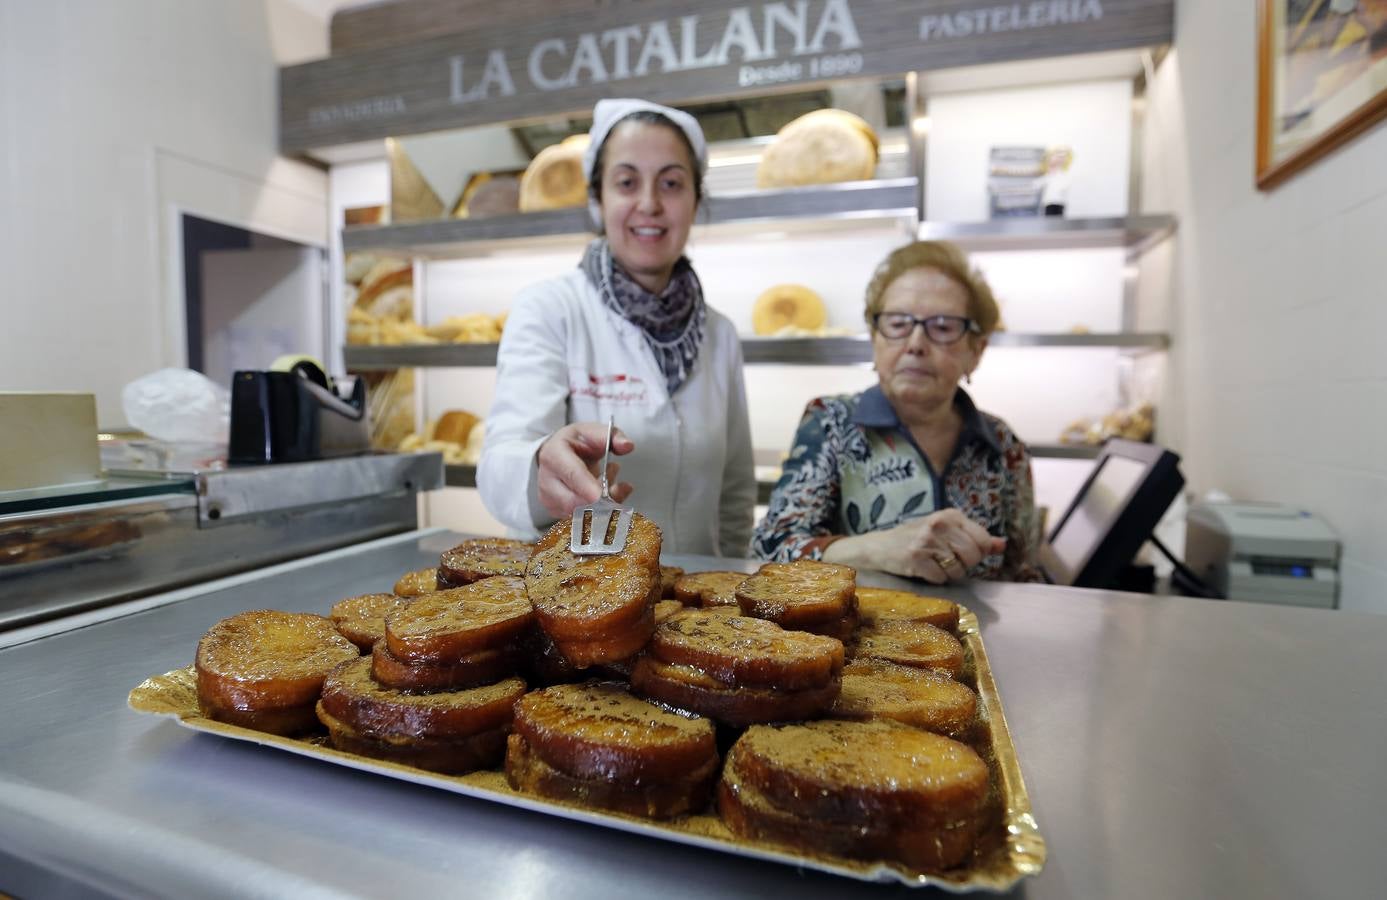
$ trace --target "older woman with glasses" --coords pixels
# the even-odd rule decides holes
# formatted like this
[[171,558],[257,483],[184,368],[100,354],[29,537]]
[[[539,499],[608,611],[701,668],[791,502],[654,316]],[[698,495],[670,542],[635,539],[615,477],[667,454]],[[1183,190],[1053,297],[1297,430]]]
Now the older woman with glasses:
[[895,250],[878,268],[866,290],[866,319],[871,324],[874,361],[880,383],[854,396],[822,397],[809,403],[764,519],[758,525],[751,544],[755,555],[771,560],[818,559],[942,583],[968,579],[1041,580],[1033,559],[1035,515],[1029,453],[1005,422],[978,410],[958,382],[969,380],[999,319],[998,307],[986,282],[956,246],[942,242],[916,242]]

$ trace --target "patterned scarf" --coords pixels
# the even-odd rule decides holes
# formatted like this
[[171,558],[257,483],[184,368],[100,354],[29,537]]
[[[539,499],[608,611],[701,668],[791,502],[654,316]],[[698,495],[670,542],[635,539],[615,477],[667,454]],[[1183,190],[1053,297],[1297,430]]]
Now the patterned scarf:
[[671,396],[691,375],[701,347],[707,314],[700,283],[690,263],[682,256],[675,265],[669,285],[658,295],[646,291],[619,266],[615,264],[607,240],[599,237],[588,245],[579,266],[602,297],[606,306],[640,328],[666,381]]

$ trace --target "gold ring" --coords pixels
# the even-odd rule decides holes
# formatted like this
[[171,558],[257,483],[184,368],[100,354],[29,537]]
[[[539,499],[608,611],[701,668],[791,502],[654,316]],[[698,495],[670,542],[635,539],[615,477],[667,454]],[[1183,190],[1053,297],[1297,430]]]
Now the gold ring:
[[947,570],[952,566],[957,565],[959,561],[956,555],[950,555],[949,557],[941,559],[936,556],[936,561],[942,570]]

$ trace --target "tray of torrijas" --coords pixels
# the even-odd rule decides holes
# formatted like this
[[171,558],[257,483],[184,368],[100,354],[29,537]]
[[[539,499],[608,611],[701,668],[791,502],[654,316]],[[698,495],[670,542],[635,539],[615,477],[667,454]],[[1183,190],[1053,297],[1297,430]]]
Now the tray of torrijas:
[[660,531],[637,513],[621,553],[593,557],[570,552],[571,522],[563,519],[535,545],[498,538],[468,540],[442,554],[437,568],[403,574],[393,592],[345,598],[325,616],[262,610],[241,613],[213,624],[197,645],[193,666],[149,678],[129,694],[136,711],[173,717],[186,727],[453,792],[619,830],[862,880],[960,891],[1005,891],[1044,866],[1046,846],[1034,820],[975,615],[950,601],[905,591],[858,586],[853,568],[814,561],[764,564],[756,573],[691,572],[660,565]]

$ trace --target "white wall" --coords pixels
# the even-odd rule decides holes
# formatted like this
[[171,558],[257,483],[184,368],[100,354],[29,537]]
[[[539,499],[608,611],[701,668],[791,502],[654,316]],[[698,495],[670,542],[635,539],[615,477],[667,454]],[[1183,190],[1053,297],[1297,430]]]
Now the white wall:
[[939,221],[972,221],[988,219],[987,177],[990,148],[998,146],[1068,146],[1074,151],[1067,216],[1121,216],[1127,212],[1132,83],[1125,79],[1041,86],[1012,90],[975,91],[930,96],[927,105],[929,125],[926,195],[927,219]]
[[1150,89],[1144,158],[1144,205],[1179,215],[1171,400],[1164,418],[1179,434],[1186,476],[1195,490],[1221,489],[1240,499],[1279,501],[1314,511],[1328,520],[1343,540],[1341,607],[1387,613],[1387,356],[1387,283],[1382,270],[1387,225],[1387,126],[1380,126],[1266,194],[1254,187],[1256,77],[1254,4],[1181,0],[1178,6],[1176,50],[1163,62]]
[[180,211],[309,244],[326,244],[326,176],[318,169],[276,156],[277,65],[327,54],[326,24],[282,0],[223,2],[216,0],[47,0],[38,3],[3,0],[0,6],[0,270],[7,274],[0,331],[0,389],[88,391],[97,395],[99,422],[108,427],[124,423],[118,395],[123,384],[155,368],[186,363],[179,216]]

